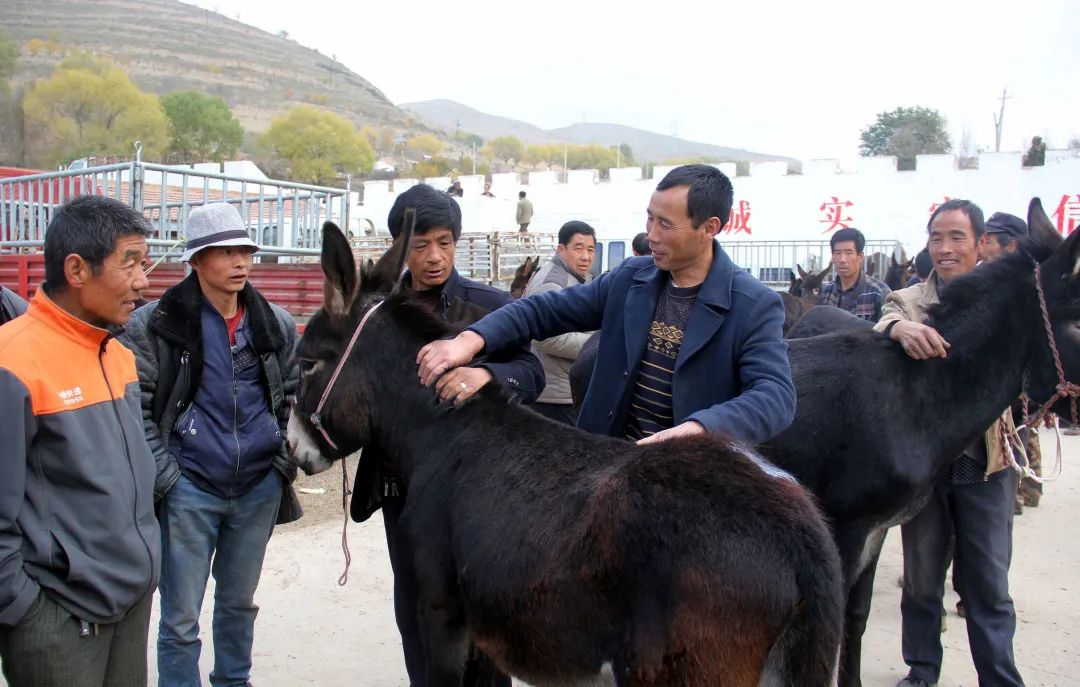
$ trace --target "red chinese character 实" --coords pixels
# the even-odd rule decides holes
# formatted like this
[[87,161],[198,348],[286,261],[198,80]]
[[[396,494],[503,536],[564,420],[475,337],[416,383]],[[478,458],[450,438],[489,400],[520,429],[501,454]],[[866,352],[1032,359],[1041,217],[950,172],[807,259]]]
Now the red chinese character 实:
[[740,200],[737,207],[731,209],[729,221],[724,227],[723,232],[733,234],[744,232],[750,235],[752,231],[749,225],[751,210],[751,206],[750,201],[744,200]]
[[838,228],[849,228],[848,222],[854,221],[852,217],[844,217],[845,209],[851,207],[855,204],[851,200],[840,201],[837,196],[832,196],[830,201],[826,201],[821,204],[819,210],[824,213],[824,218],[819,220],[820,223],[825,223],[829,225],[822,233],[828,233]]
[[1053,216],[1056,220],[1056,225],[1059,232],[1064,236],[1070,235],[1080,224],[1080,193],[1072,196],[1066,194],[1061,196],[1061,200]]

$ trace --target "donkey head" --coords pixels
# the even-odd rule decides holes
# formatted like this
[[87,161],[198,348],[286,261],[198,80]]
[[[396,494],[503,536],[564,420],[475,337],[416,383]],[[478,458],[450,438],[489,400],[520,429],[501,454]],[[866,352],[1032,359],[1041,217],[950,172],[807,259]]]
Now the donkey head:
[[[1075,232],[1063,240],[1045,213],[1038,198],[1033,198],[1029,206],[1028,221],[1030,236],[1021,242],[1020,250],[1029,257],[1040,262],[1041,282],[1054,340],[1066,380],[1074,382],[1080,381],[1080,232]],[[1025,390],[1032,399],[1041,403],[1053,395],[1059,380],[1055,366],[1049,364],[1052,359],[1047,349],[1044,353],[1049,360],[1037,370],[1030,370]],[[1066,398],[1056,402],[1050,410],[1066,418],[1070,417],[1070,404]],[[1041,335],[1039,341],[1046,341]]]
[[792,274],[789,293],[796,296],[804,298],[817,298],[820,294],[823,283],[832,269],[831,261],[824,269],[817,273],[804,271],[801,265],[796,265],[799,277],[797,280]]
[[894,255],[890,259],[890,265],[883,280],[891,290],[898,290],[906,287],[909,280],[914,274],[914,259],[908,260],[897,260]]
[[539,268],[540,264],[540,257],[527,257],[524,262],[520,265],[516,271],[510,286],[510,294],[515,299],[521,298],[532,277]]
[[334,462],[363,447],[371,436],[369,401],[378,390],[360,364],[365,346],[370,352],[376,327],[362,318],[398,290],[413,227],[412,208],[406,211],[403,230],[392,246],[377,262],[358,273],[352,251],[345,237],[335,224],[328,222],[323,225],[322,267],[325,275],[323,307],[312,317],[298,344],[297,357],[300,368],[300,386],[288,427],[288,446],[295,462],[309,475],[328,469]]

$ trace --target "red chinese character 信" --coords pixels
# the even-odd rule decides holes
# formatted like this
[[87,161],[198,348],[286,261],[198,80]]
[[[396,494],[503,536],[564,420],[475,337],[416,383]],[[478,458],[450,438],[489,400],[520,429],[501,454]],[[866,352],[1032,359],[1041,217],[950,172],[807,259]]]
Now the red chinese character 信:
[[1064,236],[1070,235],[1080,224],[1080,194],[1076,194],[1072,196],[1064,194],[1053,216],[1056,220],[1056,225],[1059,232]]

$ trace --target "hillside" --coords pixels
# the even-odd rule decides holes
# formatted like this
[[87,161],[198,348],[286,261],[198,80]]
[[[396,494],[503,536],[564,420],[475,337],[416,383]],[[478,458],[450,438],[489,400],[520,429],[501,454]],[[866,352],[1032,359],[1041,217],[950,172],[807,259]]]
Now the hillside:
[[489,139],[497,136],[512,135],[527,143],[593,143],[605,145],[628,144],[637,159],[661,162],[671,159],[694,157],[703,157],[731,160],[761,161],[768,160],[791,160],[786,157],[686,140],[618,124],[594,123],[580,123],[557,129],[545,130],[526,122],[483,113],[451,100],[432,100],[398,105],[401,109],[414,114],[432,126],[450,132],[456,128]]
[[405,127],[409,116],[394,106],[375,86],[334,59],[294,42],[224,16],[173,0],[1,0],[0,5],[0,29],[23,47],[15,85],[48,75],[65,54],[82,50],[110,56],[130,74],[137,86],[160,95],[190,89],[222,97],[230,106],[241,124],[249,131],[265,131],[274,115],[302,103],[314,104],[342,115],[356,123]]

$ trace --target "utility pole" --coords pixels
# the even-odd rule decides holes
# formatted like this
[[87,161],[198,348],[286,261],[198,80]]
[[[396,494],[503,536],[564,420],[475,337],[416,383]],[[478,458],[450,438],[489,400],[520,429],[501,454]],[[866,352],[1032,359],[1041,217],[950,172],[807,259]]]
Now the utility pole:
[[616,169],[621,168],[621,144],[616,145],[617,156],[617,160]]
[[1003,130],[1003,120],[1005,105],[1005,101],[1013,97],[1007,95],[1007,87],[1002,91],[1002,95],[999,99],[1001,103],[1000,113],[994,115],[995,127],[995,152],[1000,152],[1001,139]]
[[476,173],[476,143],[474,139],[472,142],[472,174],[475,175]]

